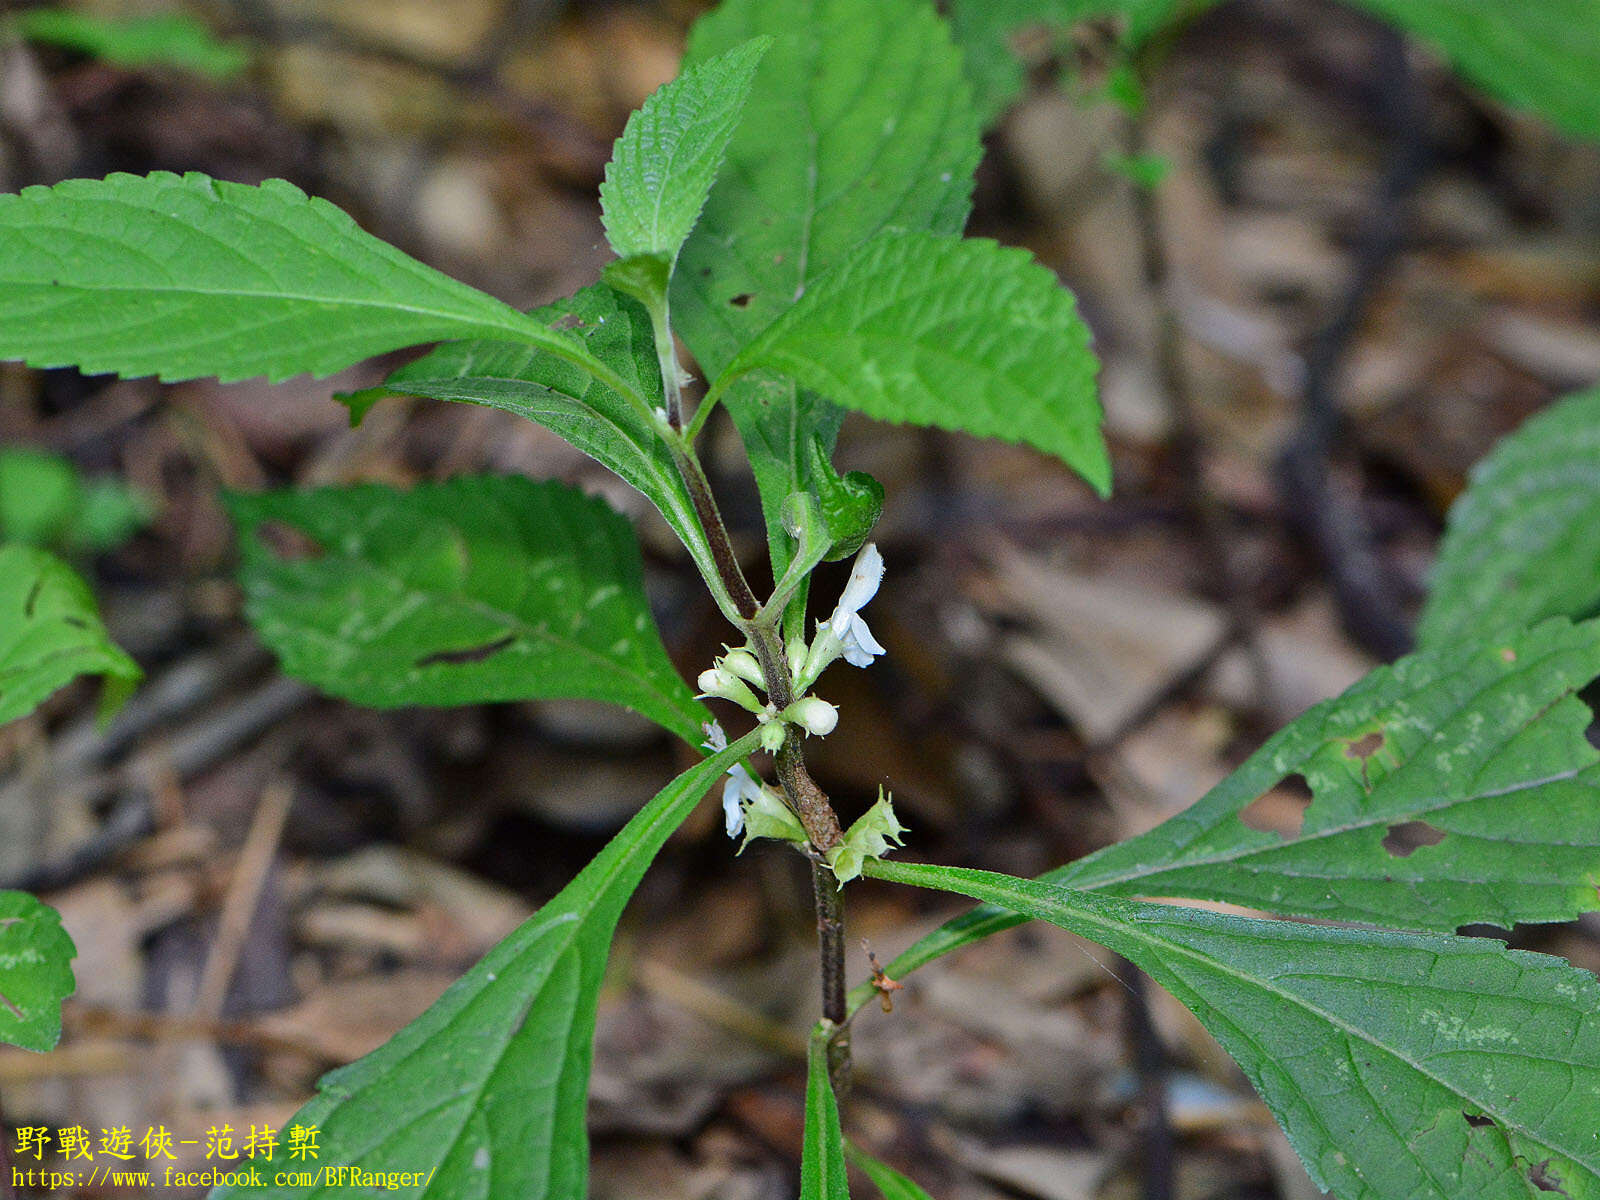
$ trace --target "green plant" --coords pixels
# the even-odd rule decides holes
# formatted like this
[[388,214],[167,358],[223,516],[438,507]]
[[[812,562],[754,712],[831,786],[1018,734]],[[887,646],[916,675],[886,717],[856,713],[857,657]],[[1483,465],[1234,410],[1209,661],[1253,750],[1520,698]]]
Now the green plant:
[[[729,834],[786,840],[810,861],[821,930],[822,1019],[809,1042],[802,1198],[847,1195],[835,1082],[847,1064],[849,1022],[877,989],[845,990],[841,887],[856,875],[957,892],[985,902],[890,963],[891,977],[1027,917],[1055,922],[1123,953],[1184,1001],[1241,1063],[1317,1180],[1348,1200],[1526,1196],[1538,1190],[1600,1196],[1600,984],[1564,961],[1453,933],[1462,924],[1558,921],[1600,906],[1600,765],[1579,691],[1600,673],[1600,627],[1594,561],[1577,532],[1518,562],[1453,532],[1424,649],[1298,718],[1191,809],[1154,830],[1032,881],[884,858],[907,834],[886,796],[846,829],[805,766],[805,738],[830,734],[839,714],[811,689],[838,658],[863,667],[883,652],[861,616],[884,570],[870,535],[883,495],[869,476],[838,473],[830,461],[842,411],[1011,439],[1056,455],[1103,493],[1110,484],[1087,331],[1056,279],[1021,252],[961,236],[979,151],[980,115],[952,29],[926,0],[731,0],[696,26],[682,75],[646,102],[620,138],[601,196],[616,263],[573,298],[526,315],[411,260],[284,182],[248,187],[190,175],[117,176],[0,196],[0,354],[33,364],[177,379],[328,373],[383,350],[448,339],[349,404],[355,418],[390,393],[485,404],[537,420],[618,473],[660,509],[742,642],[698,675],[698,697],[671,669],[645,603],[631,531],[601,503],[549,482],[473,477],[402,493],[377,486],[233,497],[249,616],[289,670],[352,700],[398,706],[577,695],[623,703],[710,753],[651,800],[572,883],[385,1047],[328,1077],[297,1121],[321,1128],[324,1155],[351,1168],[426,1173],[426,1195],[575,1198],[586,1186],[585,1097],[600,976],[618,915],[665,839],[719,780]],[[765,513],[773,583],[757,591],[737,560],[695,445],[716,409],[726,408],[743,438]],[[1246,825],[1244,807],[1292,773],[1314,793],[1301,831],[1285,838]],[[1554,586],[1474,622],[1473,580],[1581,574],[1592,586]],[[1538,518],[1488,470],[1458,512],[1458,529]],[[827,617],[807,619],[813,568],[854,554],[852,579]],[[1142,895],[1196,897],[1342,924],[1243,918],[1133,899]],[[674,336],[682,337],[711,382],[697,407],[688,406]],[[748,711],[751,728],[730,739],[701,704],[711,696]],[[1422,822],[1441,837],[1403,858],[1385,846],[1389,833]],[[916,1185],[851,1150],[884,1194],[921,1195]],[[771,751],[779,788],[763,784],[750,758]]]
[[74,51],[113,65],[128,68],[175,68],[220,81],[241,74],[249,64],[250,53],[238,43],[220,41],[203,23],[185,13],[161,14],[114,19],[65,8],[28,8],[0,22],[0,36],[11,30],[28,42]]
[[[143,498],[113,480],[84,480],[65,458],[37,451],[10,448],[0,450],[0,724],[25,716],[58,689],[80,675],[104,675],[103,713],[113,712],[141,676],[138,666],[112,641],[100,619],[92,592],[83,579],[58,556],[107,550],[126,540],[150,515]],[[26,893],[0,890],[0,1041],[39,1051],[51,1049],[59,1039],[61,1003],[74,987],[70,964],[76,952],[55,911]]]

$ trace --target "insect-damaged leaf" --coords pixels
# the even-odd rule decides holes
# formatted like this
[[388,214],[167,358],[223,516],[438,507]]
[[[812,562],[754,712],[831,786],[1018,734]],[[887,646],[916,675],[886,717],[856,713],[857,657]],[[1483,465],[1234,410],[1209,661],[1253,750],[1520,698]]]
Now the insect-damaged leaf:
[[[1592,715],[1576,693],[1600,673],[1600,624],[1554,620],[1528,632],[1484,644],[1452,645],[1378,669],[1341,696],[1314,707],[1272,738],[1236,772],[1186,811],[1145,834],[1074,863],[1053,877],[1063,885],[1129,894],[1176,895],[1231,901],[1277,912],[1419,929],[1564,920],[1600,905],[1600,756],[1585,736]],[[1240,816],[1249,804],[1293,772],[1304,776],[1314,796],[1297,833],[1250,828]],[[1421,834],[1422,845],[1397,840],[1406,833]]]
[[[428,1182],[411,1193],[421,1200],[515,1197],[519,1200],[572,1200],[586,1195],[587,1149],[585,1115],[597,1001],[612,934],[624,906],[662,845],[727,768],[757,746],[753,733],[679,776],[643,808],[568,886],[447,990],[431,1008],[377,1051],[321,1079],[317,1096],[286,1123],[318,1127],[320,1162],[378,1172],[421,1172]],[[332,1171],[319,1183],[272,1185],[273,1171],[261,1171],[262,1187],[223,1187],[213,1196],[268,1195],[296,1198],[355,1194],[357,1187],[335,1183]]]
[[563,485],[514,477],[465,477],[404,492],[377,485],[231,496],[228,503],[240,533],[247,615],[288,672],[353,702],[372,706],[449,705],[550,697],[580,697],[623,704],[697,743],[707,716],[668,660],[644,597],[638,549],[630,525],[604,503]]
[[[1450,930],[1469,924],[1559,921],[1600,906],[1600,755],[1585,737],[1591,714],[1576,693],[1600,672],[1600,623],[1552,620],[1529,632],[1483,645],[1455,645],[1417,654],[1374,672],[1339,697],[1317,705],[1281,731],[1195,805],[1146,833],[1042,875],[1041,882],[1124,895],[1180,896],[1230,901],[1274,912],[1415,929]],[[1018,923],[1013,913],[983,905],[922,938],[887,968],[897,977],[963,945]],[[1241,814],[1290,774],[1302,774],[1315,792],[1298,829],[1287,834],[1251,827]],[[870,1000],[870,987],[852,992],[853,1007]]]
[[1251,919],[1122,899],[984,872],[878,860],[867,865],[869,876],[961,893],[1076,932],[1133,961],[1189,1008],[1245,1070],[1318,1184],[1344,1200],[1520,1200],[1549,1190],[1580,1200],[1600,1193],[1600,983],[1558,958],[1511,950],[1491,939],[1390,933]]

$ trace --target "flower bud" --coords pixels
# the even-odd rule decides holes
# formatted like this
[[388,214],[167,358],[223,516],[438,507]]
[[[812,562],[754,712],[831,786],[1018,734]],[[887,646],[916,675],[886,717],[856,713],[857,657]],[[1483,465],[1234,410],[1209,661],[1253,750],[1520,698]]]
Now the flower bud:
[[765,690],[766,682],[761,668],[757,660],[748,650],[741,649],[728,652],[718,662],[719,669]]
[[826,736],[834,730],[838,722],[838,711],[835,706],[819,698],[813,696],[801,699],[790,706],[786,713],[786,719],[806,729],[809,734],[820,736]]
[[731,701],[752,712],[760,712],[762,704],[744,683],[732,674],[715,667],[702,672],[696,680],[702,697],[715,697]]

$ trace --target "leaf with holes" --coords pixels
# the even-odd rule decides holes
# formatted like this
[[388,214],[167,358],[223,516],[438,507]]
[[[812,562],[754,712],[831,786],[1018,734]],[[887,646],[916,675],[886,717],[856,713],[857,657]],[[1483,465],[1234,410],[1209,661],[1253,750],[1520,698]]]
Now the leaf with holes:
[[1473,470],[1471,485],[1452,507],[1428,599],[1419,624],[1419,641],[1428,646],[1481,637],[1496,628],[1525,626],[1551,616],[1586,617],[1600,609],[1600,389],[1568,398],[1530,420]]
[[1127,957],[1183,1002],[1238,1062],[1286,1132],[1316,1183],[1345,1200],[1509,1200],[1556,1189],[1575,1199],[1600,1194],[1600,983],[1558,958],[1511,950],[1491,939],[1351,930],[1245,918],[1127,900],[984,872],[878,860],[866,872],[878,878],[960,893],[1068,929]]
[[800,300],[735,357],[712,390],[753,369],[774,369],[835,402],[884,420],[929,425],[1031,444],[1066,461],[1103,494],[1109,491],[1110,469],[1094,382],[1098,364],[1089,346],[1090,335],[1070,293],[1026,252],[983,240],[926,234],[885,234],[875,238],[843,265],[816,280]]
[[[597,1000],[613,931],[622,910],[662,845],[728,767],[758,746],[754,732],[679,776],[643,808],[568,886],[447,990],[435,1004],[380,1049],[320,1080],[319,1095],[286,1123],[317,1127],[321,1161],[373,1172],[422,1172],[429,1181],[413,1194],[428,1200],[456,1200],[463,1197],[517,1197],[521,1200],[572,1200],[586,1195],[587,1155],[585,1115]],[[222,1188],[213,1196],[272,1195],[300,1199],[350,1193],[350,1185],[322,1184]]]
[[849,1200],[843,1141],[836,1099],[829,1076],[828,1049],[831,1026],[823,1023],[813,1030],[808,1043],[804,1138],[802,1151],[800,1200]]
[[[1080,860],[1053,877],[1062,885],[1128,894],[1194,896],[1309,916],[1419,929],[1566,920],[1600,905],[1600,755],[1584,736],[1592,715],[1577,693],[1600,673],[1600,623],[1554,622],[1486,644],[1452,645],[1378,669],[1341,696],[1316,706],[1276,735],[1233,774],[1189,809],[1147,833]],[[1292,774],[1303,776],[1314,794],[1297,831],[1254,829],[1244,819],[1248,805]]]
[[[691,68],[758,36],[773,36],[703,215],[683,248],[671,294],[676,327],[708,376],[716,376],[745,344],[795,302],[816,276],[845,261],[860,244],[886,228],[958,233],[966,221],[980,145],[980,125],[949,29],[927,0],[729,0],[696,24],[685,62]],[[811,485],[811,443],[819,436],[830,455],[840,419],[836,407],[783,381],[752,379],[731,390],[726,402],[752,456],[778,575],[782,574],[793,548],[782,532],[781,506],[788,495]]]
[[0,724],[25,715],[61,687],[80,675],[106,675],[112,704],[141,676],[140,669],[110,638],[99,617],[92,593],[78,574],[50,554],[28,545],[0,544]]
[[[662,437],[619,392],[572,364],[537,348],[490,341],[467,341],[444,345],[390,375],[380,391],[479,404],[517,414],[545,426],[619,475],[651,501],[710,578],[716,579],[715,560],[682,478]],[[586,287],[572,297],[529,314],[541,323],[569,325],[590,353],[632,389],[656,403],[661,397],[660,376],[650,317],[641,304],[602,283]]]
[[757,38],[688,69],[653,94],[629,120],[614,149],[600,192],[607,239],[618,256],[659,255],[673,261],[700,215],[742,111],[758,63],[771,39]]
[[341,210],[279,179],[252,186],[160,172],[143,177],[117,173],[101,180],[74,180],[0,196],[0,356],[38,367],[74,366],[84,371],[180,380],[212,375],[227,381],[262,375],[276,381],[305,371],[323,376],[379,353],[441,339],[487,337],[536,345],[595,370],[580,342],[424,265],[364,231]]
[[697,743],[707,715],[669,662],[646,602],[638,551],[630,525],[601,501],[560,484],[513,477],[466,477],[402,492],[376,485],[228,497],[239,532],[247,615],[288,672],[338,696],[369,706],[451,705],[552,697],[580,697],[623,704]]
[[[1534,630],[1487,644],[1451,645],[1376,670],[1341,696],[1314,707],[1273,737],[1229,777],[1186,810],[1150,831],[1040,876],[1042,882],[1125,895],[1181,896],[1233,902],[1275,912],[1422,930],[1453,930],[1466,924],[1560,921],[1600,906],[1600,755],[1584,736],[1592,717],[1577,693],[1600,672],[1600,620],[1575,625],[1553,619]],[[886,968],[897,978],[959,947],[1018,923],[1011,913],[985,906],[958,917],[921,939]],[[1250,825],[1255,802],[1296,774],[1309,783],[1314,797],[1296,828],[1275,831]],[[865,984],[851,992],[852,1009],[872,999]]]
[[77,952],[70,936],[61,925],[59,913],[25,892],[0,891],[0,1041],[41,1053],[55,1047],[61,1035],[61,1005],[75,990],[71,963]]

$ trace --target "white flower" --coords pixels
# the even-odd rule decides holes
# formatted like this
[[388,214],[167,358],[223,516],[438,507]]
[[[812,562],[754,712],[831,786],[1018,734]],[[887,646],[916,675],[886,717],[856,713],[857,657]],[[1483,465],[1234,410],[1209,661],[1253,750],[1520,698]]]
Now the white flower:
[[728,769],[728,778],[724,785],[723,802],[726,834],[731,838],[737,837],[744,828],[744,804],[760,802],[763,787],[742,764],[736,764]]
[[863,668],[869,666],[876,657],[886,653],[885,648],[876,641],[865,622],[859,615],[859,611],[877,592],[885,570],[881,554],[873,543],[866,543],[858,553],[850,576],[836,608],[826,624],[840,644],[843,657],[852,665]]
[[729,743],[725,732],[717,721],[713,720],[703,725],[702,729],[706,736],[706,740],[702,743],[703,747],[715,753],[726,749]]

